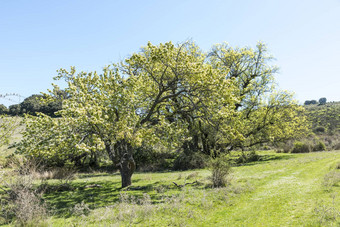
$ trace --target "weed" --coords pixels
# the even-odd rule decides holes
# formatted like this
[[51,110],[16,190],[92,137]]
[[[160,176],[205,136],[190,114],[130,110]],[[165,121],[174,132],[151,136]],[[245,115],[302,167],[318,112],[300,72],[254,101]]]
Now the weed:
[[186,178],[187,179],[193,179],[191,178],[198,179],[196,178],[200,175],[199,174],[198,172],[192,172],[194,173],[190,173]]
[[314,212],[318,219],[320,226],[323,226],[327,224],[331,224],[328,222],[336,222],[337,220],[340,216],[340,212],[337,208],[336,201],[336,196],[334,193],[331,195],[332,199],[332,204],[330,205],[326,205],[326,204],[323,200],[319,201],[317,201],[317,203],[314,209]]
[[85,216],[89,215],[91,211],[88,205],[83,202],[85,201],[82,201],[82,202],[75,205],[71,211],[73,215],[78,216]]
[[[48,212],[46,204],[43,203],[42,197],[42,193],[38,193],[38,191],[33,189],[33,179],[32,175],[12,175],[9,180],[3,183],[6,187],[7,197],[3,197],[2,204],[5,210],[4,219],[5,223],[14,220],[20,225],[29,225],[29,223],[38,222],[44,219],[48,216]],[[16,174],[13,171],[12,174]]]
[[213,187],[223,187],[226,185],[227,181],[227,177],[230,172],[231,168],[231,166],[229,160],[225,157],[218,157],[220,158],[213,159],[211,160],[210,165],[211,171],[211,175],[210,180],[212,181]]
[[331,187],[339,183],[340,181],[340,172],[336,171],[332,171],[328,173],[324,176],[324,177],[323,185],[328,189],[326,190],[330,190]]

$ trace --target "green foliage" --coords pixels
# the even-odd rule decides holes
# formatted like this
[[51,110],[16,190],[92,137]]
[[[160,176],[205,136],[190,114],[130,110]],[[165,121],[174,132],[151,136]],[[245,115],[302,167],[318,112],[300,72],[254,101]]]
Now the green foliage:
[[304,105],[315,105],[319,103],[315,100],[306,100],[304,103]]
[[335,133],[339,132],[340,128],[340,104],[338,103],[328,103],[324,105],[314,106],[310,106],[306,108],[306,113],[305,113],[311,123],[311,127],[315,130],[313,131],[320,132],[316,129],[323,129],[319,127],[323,127],[325,132],[329,134]]
[[4,115],[0,115],[0,147],[8,144],[10,140],[9,140],[20,125],[20,119]]
[[242,151],[238,158],[237,158],[235,162],[237,163],[235,164],[242,164],[251,162],[258,161],[260,160],[260,156],[254,151],[250,151],[248,152]]
[[204,168],[206,167],[208,162],[209,156],[206,155],[199,152],[187,151],[183,151],[185,152],[180,152],[176,158],[173,163],[173,170],[180,170],[199,169]]
[[230,173],[231,169],[230,160],[225,156],[220,156],[220,157],[213,159],[212,158],[209,164],[211,171],[211,177],[210,177],[213,187],[224,187],[228,183],[228,179],[227,178]]
[[13,116],[19,116],[17,115],[21,114],[21,109],[20,104],[17,104],[9,106],[9,114]]
[[325,97],[319,99],[319,104],[322,105],[326,104],[327,100]]
[[34,94],[27,98],[22,102],[20,104],[12,105],[9,108],[9,113],[13,116],[28,114],[36,116],[38,112],[39,113],[43,113],[50,116],[55,117],[56,117],[55,113],[60,110],[62,109],[62,103],[63,99],[68,99],[68,95],[64,90],[56,89],[48,96],[46,94],[44,95],[40,95]]
[[8,114],[8,110],[9,111],[7,107],[5,105],[1,104],[0,105],[0,115]]
[[325,127],[321,126],[317,126],[316,129],[315,127],[313,131],[318,134],[321,134],[326,132],[326,131]]
[[138,171],[146,172],[151,171],[160,171],[169,170],[173,168],[173,163],[176,156],[175,152],[169,151],[163,146],[159,145],[160,144],[153,146],[146,146],[144,143],[140,146],[135,148],[134,151],[133,156],[136,162],[136,167]]
[[[258,144],[267,143],[275,143],[293,138],[301,137],[305,135],[308,130],[308,123],[306,117],[302,114],[304,110],[293,99],[292,94],[286,91],[276,90],[275,86],[274,75],[278,69],[276,66],[270,64],[273,57],[269,55],[266,46],[260,42],[255,49],[249,48],[231,48],[227,44],[217,45],[213,48],[210,54],[210,60],[212,65],[226,75],[226,77],[232,79],[238,89],[234,94],[238,99],[235,104],[235,108],[238,112],[237,120],[233,119],[229,124],[239,133],[237,137],[224,141],[227,146],[233,148],[238,148],[251,147]],[[229,135],[223,135],[224,138],[229,138]]]
[[318,141],[313,147],[313,151],[325,151],[327,149],[325,144],[321,141]]
[[[199,158],[201,153],[208,155],[215,155],[213,151],[225,152],[240,147],[249,147],[266,142],[276,142],[303,135],[307,130],[306,117],[300,113],[304,110],[297,105],[289,92],[275,90],[273,76],[278,68],[269,64],[271,59],[264,44],[259,43],[254,50],[250,48],[232,48],[226,45],[216,45],[209,54],[203,53],[198,46],[191,42],[175,45],[170,42],[156,46],[149,43],[138,52],[119,64],[105,67],[102,73],[92,72],[77,72],[73,67],[70,71],[61,68],[56,79],[63,79],[69,84],[65,91],[67,98],[61,98],[63,108],[57,112],[58,118],[54,119],[44,113],[36,116],[26,116],[26,131],[22,142],[18,149],[22,153],[50,161],[55,165],[62,165],[68,162],[74,162],[91,154],[105,152],[121,173],[123,188],[131,183],[131,178],[136,166],[133,156],[135,149],[142,146],[152,146],[156,144],[163,146],[168,150],[177,150],[183,152],[178,157],[176,165],[184,165],[194,163],[192,166],[202,167],[204,160]],[[46,103],[56,100],[59,88],[54,85],[54,90],[44,96]],[[194,162],[187,160],[195,156]]]
[[291,149],[291,153],[308,153],[312,151],[312,149],[310,145],[306,143],[297,141],[297,142],[294,143],[294,146],[292,150]]

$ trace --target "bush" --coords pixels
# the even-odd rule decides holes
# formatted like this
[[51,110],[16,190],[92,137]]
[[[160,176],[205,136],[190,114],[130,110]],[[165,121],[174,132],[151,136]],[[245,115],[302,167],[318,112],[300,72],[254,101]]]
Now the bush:
[[325,151],[326,149],[326,145],[321,141],[319,141],[314,145],[313,150],[314,151]]
[[310,145],[302,142],[296,142],[295,141],[294,146],[291,152],[292,153],[308,153],[312,151],[310,150],[312,150]]
[[176,153],[172,152],[165,148],[158,145],[153,147],[143,145],[137,148],[136,148],[133,155],[134,159],[137,164],[137,170],[142,172],[155,171],[170,170],[173,166],[173,162],[176,157]]
[[337,144],[334,144],[332,148],[334,149],[332,150],[340,150],[340,143],[335,143]]
[[34,223],[34,227],[35,226],[49,216],[47,207],[44,203],[42,193],[39,193],[33,186],[34,177],[30,174],[29,169],[25,169],[28,170],[24,173],[20,174],[19,171],[13,171],[6,174],[11,174],[6,176],[7,180],[1,183],[5,186],[4,192],[7,193],[1,199],[1,210],[3,221],[5,223],[0,223],[1,224],[8,223],[14,220],[19,226],[28,226]]
[[291,151],[293,148],[294,147],[293,142],[292,140],[289,140],[285,142],[280,142],[275,144],[277,154],[278,153],[287,153],[291,152]]
[[260,156],[254,151],[249,151],[251,152],[242,152],[240,156],[237,158],[236,163],[237,164],[250,163],[248,162],[258,161],[260,160]]
[[206,166],[207,161],[208,157],[205,155],[201,153],[197,152],[181,152],[178,157],[174,160],[173,166],[173,170],[181,170],[198,169],[205,168]]
[[340,181],[340,172],[338,171],[332,171],[328,173],[324,176],[324,180],[323,183],[325,187],[329,189],[331,187],[337,185]]
[[326,131],[325,127],[321,126],[317,126],[319,127],[314,128],[313,132],[314,130],[314,132],[319,134],[323,133],[327,132]]
[[227,183],[227,177],[229,174],[231,169],[230,160],[224,156],[222,156],[215,159],[211,159],[210,164],[211,174],[212,174],[210,178],[214,187],[224,187]]

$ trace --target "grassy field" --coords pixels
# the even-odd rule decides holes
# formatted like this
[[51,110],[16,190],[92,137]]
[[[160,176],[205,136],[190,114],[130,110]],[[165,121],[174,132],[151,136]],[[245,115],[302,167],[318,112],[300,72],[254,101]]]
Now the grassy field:
[[[265,161],[252,163],[234,168],[230,178],[230,183],[227,187],[215,189],[210,187],[209,170],[200,170],[180,172],[148,173],[136,173],[133,177],[133,185],[125,189],[120,189],[120,177],[118,173],[111,174],[107,173],[77,174],[76,179],[67,184],[59,180],[52,180],[44,181],[45,193],[43,197],[50,210],[50,218],[44,221],[44,225],[61,226],[340,226],[340,196],[339,191],[340,172],[338,165],[340,161],[340,152],[333,151],[303,154],[279,154],[268,152],[260,153]],[[173,182],[178,184],[193,183],[182,188],[176,187]],[[42,183],[38,181],[36,186]]]

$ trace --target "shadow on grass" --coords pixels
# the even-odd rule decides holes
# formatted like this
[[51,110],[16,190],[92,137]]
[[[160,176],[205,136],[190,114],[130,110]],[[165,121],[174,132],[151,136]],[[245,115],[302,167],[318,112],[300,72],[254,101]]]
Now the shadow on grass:
[[250,161],[246,163],[241,163],[234,165],[237,166],[250,166],[254,165],[267,163],[272,161],[281,160],[288,160],[296,157],[293,155],[288,154],[286,155],[277,155],[273,154],[275,155],[259,155],[259,160],[254,161]]
[[57,216],[70,216],[72,212],[72,208],[77,204],[83,202],[89,205],[92,209],[103,206],[112,205],[119,199],[120,186],[120,182],[108,181],[96,181],[96,187],[87,187],[90,183],[82,182],[71,182],[68,190],[56,191],[51,190],[44,194],[44,199],[47,204],[55,211]]
[[[121,188],[121,181],[106,181],[106,180],[91,182],[92,184],[85,182],[70,182],[69,187],[61,190],[47,190],[44,195],[44,200],[50,207],[54,211],[54,215],[58,217],[68,217],[72,216],[72,210],[76,204],[83,202],[88,205],[90,209],[94,209],[113,205],[119,201],[121,193],[125,193],[134,198],[137,202],[143,198],[143,193],[148,193],[153,204],[161,203],[165,192],[172,194],[177,194],[182,191],[170,182],[155,182],[147,184],[142,184],[141,179],[134,179],[132,185],[126,188]],[[194,187],[197,189],[203,185],[190,185],[190,187]],[[50,185],[51,188],[59,188],[57,184]]]
[[80,173],[78,176],[79,179],[88,178],[103,177],[112,176],[116,176],[121,174],[118,172],[113,172],[115,173],[109,172],[105,172],[103,173]]

